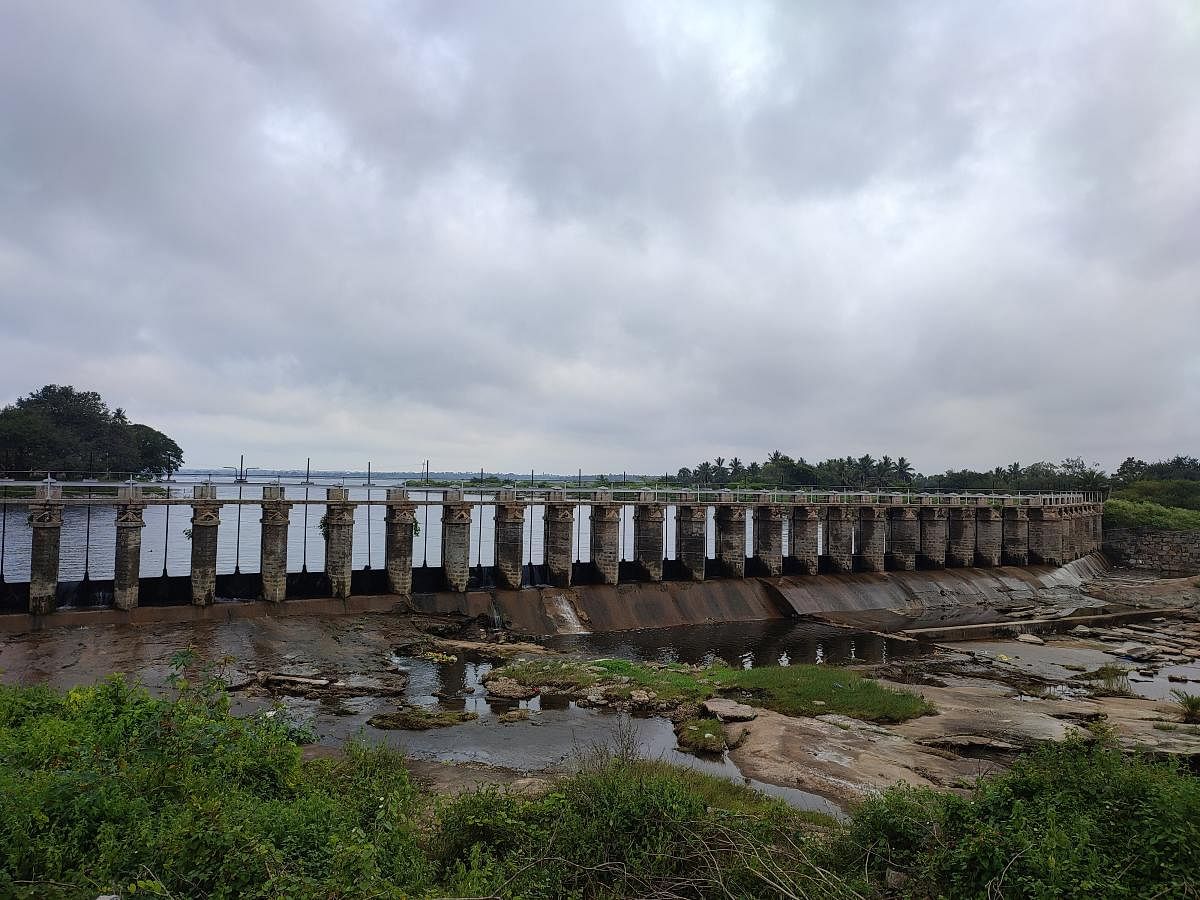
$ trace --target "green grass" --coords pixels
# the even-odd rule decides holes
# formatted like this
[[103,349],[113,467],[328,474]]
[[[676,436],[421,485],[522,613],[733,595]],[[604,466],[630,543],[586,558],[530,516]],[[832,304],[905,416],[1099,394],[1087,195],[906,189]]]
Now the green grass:
[[887,687],[848,669],[821,665],[798,665],[741,669],[718,664],[701,670],[681,664],[657,667],[612,658],[592,661],[539,659],[514,662],[500,671],[519,682],[532,687],[550,686],[560,691],[585,693],[603,686],[608,697],[628,697],[632,690],[654,691],[661,699],[695,702],[720,694],[742,697],[757,706],[793,716],[836,713],[872,722],[898,723],[936,710],[918,694]]
[[1072,680],[1099,682],[1092,690],[1094,694],[1124,697],[1134,696],[1128,677],[1130,669],[1113,664],[1106,664],[1090,672],[1072,676]]
[[1200,529],[1200,511],[1182,508],[1163,506],[1155,502],[1111,499],[1105,503],[1104,514],[1104,527],[1109,528],[1137,527],[1154,529],[1183,531]]
[[732,690],[748,692],[751,703],[791,716],[813,716],[825,713],[836,713],[867,721],[883,723],[897,723],[934,712],[934,707],[917,694],[884,686],[851,670],[821,665],[793,665],[785,667],[768,667],[716,670],[716,681],[723,693]]
[[675,727],[679,747],[683,750],[715,754],[722,753],[726,748],[723,726],[718,719],[711,717],[694,717],[681,720]]

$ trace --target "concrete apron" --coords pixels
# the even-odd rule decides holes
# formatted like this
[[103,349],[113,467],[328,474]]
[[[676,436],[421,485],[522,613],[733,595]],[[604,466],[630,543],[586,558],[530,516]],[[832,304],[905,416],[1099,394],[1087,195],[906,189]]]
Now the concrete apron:
[[282,602],[220,600],[208,606],[147,606],[130,609],[60,609],[51,615],[7,614],[0,617],[0,633],[21,633],[49,628],[101,624],[162,624],[229,621],[280,616],[313,616],[418,611],[432,614],[482,616],[534,635],[584,633],[811,616],[878,622],[877,626],[891,630],[937,624],[963,625],[997,619],[1004,607],[1028,600],[1062,606],[1084,599],[1079,587],[1086,581],[1103,576],[1107,566],[1099,554],[1062,566],[974,568],[928,571],[660,582],[417,594],[410,599],[391,594],[289,600]]

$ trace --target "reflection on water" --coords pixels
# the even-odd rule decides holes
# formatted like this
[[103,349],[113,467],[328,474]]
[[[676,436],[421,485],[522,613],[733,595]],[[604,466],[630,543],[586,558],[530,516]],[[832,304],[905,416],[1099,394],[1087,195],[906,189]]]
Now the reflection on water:
[[770,621],[704,625],[585,635],[561,635],[546,639],[545,644],[554,649],[589,656],[611,656],[640,662],[710,664],[717,658],[742,667],[815,663],[845,664],[886,662],[890,659],[925,652],[919,644],[834,627],[810,620],[774,620]]

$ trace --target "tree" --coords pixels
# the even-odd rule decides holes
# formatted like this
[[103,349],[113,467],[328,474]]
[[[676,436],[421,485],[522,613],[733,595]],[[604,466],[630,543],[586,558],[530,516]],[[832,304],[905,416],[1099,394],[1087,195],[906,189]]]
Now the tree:
[[898,480],[902,483],[911,484],[913,480],[914,473],[910,463],[904,456],[899,456],[896,461],[895,472]]
[[0,411],[0,468],[21,473],[47,472],[68,473],[73,477],[109,474],[153,475],[176,471],[183,463],[182,451],[173,440],[151,427],[130,422],[123,408],[111,410],[97,392],[75,390],[72,386],[47,385]]
[[741,460],[735,456],[729,460],[729,470],[731,478],[736,482],[745,474],[745,467]]

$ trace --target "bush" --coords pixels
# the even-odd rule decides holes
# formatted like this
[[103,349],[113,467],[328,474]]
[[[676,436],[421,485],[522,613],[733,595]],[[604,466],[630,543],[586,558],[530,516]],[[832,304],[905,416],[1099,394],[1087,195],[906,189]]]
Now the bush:
[[1071,742],[1047,745],[1019,760],[1009,773],[983,780],[969,799],[917,791],[894,791],[862,805],[840,846],[848,867],[863,866],[881,879],[889,867],[907,873],[929,895],[961,897],[1175,897],[1196,896],[1200,857],[1200,782],[1169,765],[1124,757],[1118,750]]
[[1141,480],[1133,482],[1113,493],[1112,498],[1128,501],[1143,502],[1149,501],[1164,506],[1200,511],[1200,481],[1179,479],[1170,480]]
[[163,701],[115,676],[96,686],[60,693],[46,688],[0,687],[0,897],[90,898],[106,893],[179,897],[393,898],[448,895],[534,898],[864,896],[887,894],[889,869],[905,874],[913,896],[982,897],[1195,897],[1200,860],[1200,782],[1170,765],[1126,758],[1114,750],[1075,742],[1045,746],[1018,761],[1011,772],[982,781],[969,798],[899,787],[863,804],[844,827],[804,814],[742,786],[625,753],[582,756],[583,770],[538,797],[487,789],[435,803],[417,794],[396,751],[352,745],[336,760],[303,761],[288,725],[277,717],[234,718],[217,686],[179,682],[179,697]]
[[417,848],[409,814],[416,795],[399,756],[354,746],[338,761],[302,762],[288,723],[265,717],[242,719],[229,715],[224,694],[180,682],[181,694],[173,701],[152,698],[144,689],[115,676],[97,685],[58,694],[45,688],[0,687],[0,896],[84,896],[59,884],[87,886],[90,894],[127,892],[131,884],[180,896],[261,897],[326,895],[329,884],[422,885],[428,866]]
[[1163,506],[1156,503],[1116,499],[1110,499],[1104,505],[1104,528],[1115,528],[1138,527],[1165,530],[1174,530],[1183,531],[1200,529],[1200,511]]

